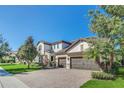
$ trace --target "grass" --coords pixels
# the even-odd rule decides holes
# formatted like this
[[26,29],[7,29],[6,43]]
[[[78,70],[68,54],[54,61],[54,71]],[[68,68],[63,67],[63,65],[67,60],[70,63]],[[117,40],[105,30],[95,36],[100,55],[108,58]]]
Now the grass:
[[27,65],[21,64],[1,64],[0,67],[4,68],[4,69],[10,73],[15,74],[19,74],[20,73],[33,71],[41,69],[42,68],[37,65],[31,65],[29,70],[27,67]]
[[124,67],[120,67],[119,70],[119,71],[115,80],[90,80],[81,86],[79,87],[84,88],[124,88]]

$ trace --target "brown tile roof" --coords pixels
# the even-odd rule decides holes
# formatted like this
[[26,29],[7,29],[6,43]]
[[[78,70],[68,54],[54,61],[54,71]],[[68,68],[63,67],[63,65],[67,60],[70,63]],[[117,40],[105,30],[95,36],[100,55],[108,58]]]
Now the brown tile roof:
[[66,54],[66,51],[65,53],[66,48],[64,49],[59,51],[55,53],[55,55],[59,55]]
[[39,43],[43,43],[48,45],[52,45],[52,44],[46,41],[42,41],[44,40],[40,41],[36,44],[38,45]]
[[67,53],[67,55],[69,55],[71,57],[83,57],[83,52],[75,52],[73,53]]
[[71,44],[71,42],[66,41],[62,40],[61,41],[57,41],[52,43],[52,44],[56,44],[61,43]]
[[60,43],[65,43],[70,45],[72,43],[67,41],[61,40],[61,41],[57,41],[52,43],[50,43],[46,41],[39,41],[37,44],[37,45],[42,42],[42,43],[50,45],[52,45]]

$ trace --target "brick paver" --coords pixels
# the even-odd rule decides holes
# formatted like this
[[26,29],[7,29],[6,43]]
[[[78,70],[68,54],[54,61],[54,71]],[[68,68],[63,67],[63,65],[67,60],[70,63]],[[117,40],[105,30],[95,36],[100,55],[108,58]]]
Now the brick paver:
[[21,74],[16,75],[16,77],[22,81],[30,87],[35,88],[79,88],[80,86],[81,85],[87,81],[91,79],[91,71],[89,70],[82,70],[74,69],[68,70],[64,68],[59,68],[61,69],[49,69],[37,71],[32,72],[28,72]]

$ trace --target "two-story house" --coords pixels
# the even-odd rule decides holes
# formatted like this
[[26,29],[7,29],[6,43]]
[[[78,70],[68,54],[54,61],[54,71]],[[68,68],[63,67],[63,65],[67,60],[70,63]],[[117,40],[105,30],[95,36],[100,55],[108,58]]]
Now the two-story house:
[[45,60],[51,61],[55,61],[55,53],[57,53],[57,52],[66,48],[71,45],[71,43],[66,41],[56,41],[58,42],[50,43],[45,41],[42,41],[38,42],[37,46],[37,50],[39,55],[38,60],[39,62],[43,62]]
[[87,49],[89,48],[89,44],[86,40],[81,38],[82,39],[79,39],[71,43],[66,41],[60,41],[52,43],[46,42],[44,41],[40,41],[37,45],[37,51],[39,52],[40,56],[38,59],[39,59],[39,62],[42,62],[47,59],[47,60],[56,62],[56,66],[59,67],[64,67],[68,69],[72,68],[75,69],[91,69],[98,70],[99,68],[99,66],[92,60],[87,60],[84,58],[83,57],[83,52]]

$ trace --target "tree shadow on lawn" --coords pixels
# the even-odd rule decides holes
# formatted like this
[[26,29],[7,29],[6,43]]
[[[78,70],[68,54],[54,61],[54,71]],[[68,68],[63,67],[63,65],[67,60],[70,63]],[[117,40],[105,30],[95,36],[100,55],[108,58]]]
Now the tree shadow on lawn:
[[115,77],[116,79],[120,78],[120,79],[124,80],[124,75],[116,75]]
[[0,64],[0,66],[9,66],[7,65],[11,66],[16,65],[18,64],[14,64],[8,63],[10,64],[6,63],[7,64],[4,63],[2,64]]
[[116,75],[116,78],[120,78],[124,80],[124,67],[120,67],[119,70]]

